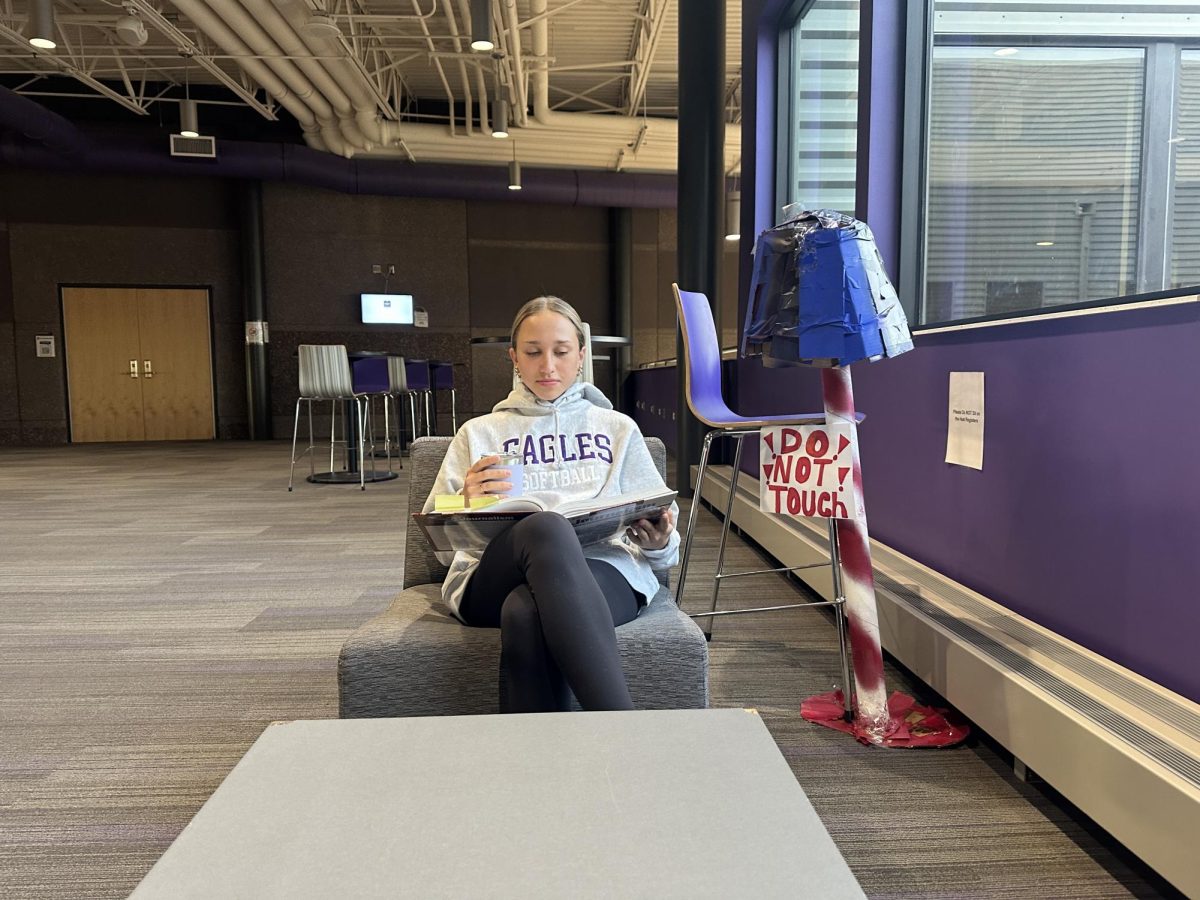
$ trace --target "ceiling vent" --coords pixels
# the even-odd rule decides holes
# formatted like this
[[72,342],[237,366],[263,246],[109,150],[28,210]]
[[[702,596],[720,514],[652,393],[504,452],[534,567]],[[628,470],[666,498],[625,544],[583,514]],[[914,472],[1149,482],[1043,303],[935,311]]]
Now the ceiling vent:
[[208,136],[188,137],[178,134],[170,134],[170,155],[178,157],[186,157],[215,159],[217,155],[215,138]]

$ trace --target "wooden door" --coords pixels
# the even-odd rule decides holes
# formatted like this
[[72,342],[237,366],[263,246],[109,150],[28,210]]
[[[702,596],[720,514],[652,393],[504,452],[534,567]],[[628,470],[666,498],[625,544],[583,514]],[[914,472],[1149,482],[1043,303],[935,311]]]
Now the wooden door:
[[214,426],[208,296],[206,290],[165,290],[139,289],[137,293],[142,371],[142,391],[146,440],[183,440],[210,439],[214,437]]
[[72,288],[63,290],[65,338],[72,437],[73,442],[211,439],[214,435],[211,352],[207,290]]
[[[72,440],[76,442],[125,441],[144,441],[143,410],[137,292],[132,289],[72,289],[63,290],[64,327]],[[138,367],[131,372],[131,362]]]

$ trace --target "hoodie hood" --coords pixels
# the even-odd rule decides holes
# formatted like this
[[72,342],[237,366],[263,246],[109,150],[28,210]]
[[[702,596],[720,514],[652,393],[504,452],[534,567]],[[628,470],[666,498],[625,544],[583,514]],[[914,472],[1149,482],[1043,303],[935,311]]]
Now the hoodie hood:
[[530,416],[538,416],[553,415],[579,403],[589,403],[601,409],[609,410],[613,409],[613,405],[601,391],[589,382],[577,382],[565,390],[563,394],[551,402],[539,398],[523,383],[518,383],[506,398],[494,406],[492,412],[508,411]]

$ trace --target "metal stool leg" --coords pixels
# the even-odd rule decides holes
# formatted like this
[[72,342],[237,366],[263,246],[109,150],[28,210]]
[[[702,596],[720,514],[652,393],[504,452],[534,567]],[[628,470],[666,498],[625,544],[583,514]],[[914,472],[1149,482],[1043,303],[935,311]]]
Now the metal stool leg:
[[696,487],[692,500],[679,570],[675,598],[677,606],[682,607],[683,594],[690,558],[691,547],[695,532],[699,509],[702,502],[701,493],[709,455],[713,439],[721,432],[711,431],[705,435],[700,462]]
[[[360,489],[365,491],[365,470],[366,466],[364,452],[364,438],[366,422],[366,417],[364,414],[362,401],[357,397],[354,399],[355,411],[358,423],[358,433],[357,438],[359,459]],[[372,467],[374,464],[372,459]]]
[[396,446],[396,452],[398,467],[403,469],[403,438],[402,405],[397,403],[395,394],[389,394],[388,399],[392,407],[392,412],[396,422],[396,433],[397,437]]
[[312,419],[312,399],[307,397],[308,440],[308,448],[307,452],[310,463],[310,476],[315,476],[315,444]]
[[331,404],[330,462],[329,468],[331,472],[335,470],[335,458],[336,416],[336,410],[338,401],[332,399]]
[[293,435],[293,441],[291,453],[291,463],[289,475],[288,490],[289,492],[293,490],[293,483],[294,467],[296,460],[296,450],[298,435],[298,431],[300,412],[301,397],[296,400]]
[[450,388],[452,423],[452,433],[457,435],[456,395],[456,392],[454,388]]
[[410,411],[410,439],[409,444],[411,457],[411,444],[418,436],[418,408],[416,404],[415,393],[409,392],[408,396]]
[[426,436],[433,436],[435,431],[435,424],[432,420],[431,406],[432,390],[423,392],[425,427]]
[[854,684],[851,671],[848,647],[848,630],[840,562],[840,556],[835,519],[828,519],[828,526],[835,620],[838,633],[840,658],[843,686],[843,719],[848,722],[854,721]]
[[[748,432],[737,432],[727,435],[735,439],[737,444],[722,525],[721,535],[711,598],[710,612],[716,612],[718,595],[723,572],[723,561],[729,530],[731,525],[732,509],[736,493],[736,486],[740,470],[740,461],[742,453],[744,438]],[[709,617],[708,633],[711,634],[713,617]]]

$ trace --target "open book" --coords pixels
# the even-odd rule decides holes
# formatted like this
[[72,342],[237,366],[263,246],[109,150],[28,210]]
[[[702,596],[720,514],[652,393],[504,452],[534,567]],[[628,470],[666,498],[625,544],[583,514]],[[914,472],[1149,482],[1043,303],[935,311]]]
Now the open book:
[[[435,550],[448,552],[457,550],[480,551],[495,537],[516,521],[533,513],[546,510],[546,506],[534,497],[521,496],[506,499],[481,509],[447,512],[415,513],[414,517]],[[675,490],[646,495],[627,494],[562,504],[554,509],[571,523],[582,544],[602,543],[620,535],[629,524],[640,519],[657,520],[676,498]]]

